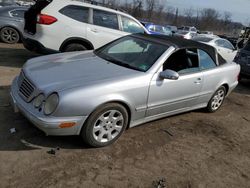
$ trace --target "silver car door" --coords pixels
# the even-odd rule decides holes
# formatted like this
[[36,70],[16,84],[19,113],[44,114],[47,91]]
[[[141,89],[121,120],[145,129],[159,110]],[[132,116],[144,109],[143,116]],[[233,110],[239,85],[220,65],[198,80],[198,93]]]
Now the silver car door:
[[[177,112],[193,106],[197,105],[198,99],[199,98],[203,83],[203,75],[199,68],[199,64],[197,61],[198,65],[197,66],[179,70],[178,72],[180,76],[178,80],[173,80],[163,79],[159,77],[160,71],[154,75],[153,79],[152,79],[150,84],[147,113],[146,114],[147,117],[175,111]],[[161,70],[169,69],[172,67],[167,67],[163,66]],[[176,54],[177,57],[180,57],[180,54]],[[167,60],[164,64],[167,64]],[[176,69],[174,68],[170,69],[172,70]],[[179,60],[181,59],[176,59]]]
[[216,90],[215,86],[216,87],[221,79],[221,70],[220,72],[216,64],[216,63],[209,55],[209,54],[202,50],[198,50],[200,66],[201,71],[202,69],[203,75],[203,85],[201,93],[199,99],[199,104],[204,104],[208,103],[208,102],[215,91]]

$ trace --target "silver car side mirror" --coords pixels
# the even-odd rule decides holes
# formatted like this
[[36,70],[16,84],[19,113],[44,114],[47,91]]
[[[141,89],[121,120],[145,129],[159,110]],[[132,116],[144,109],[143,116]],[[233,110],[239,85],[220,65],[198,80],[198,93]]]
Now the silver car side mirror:
[[179,76],[180,75],[176,72],[172,70],[168,69],[164,70],[166,71],[161,72],[159,76],[161,77],[159,78],[173,80],[178,80]]

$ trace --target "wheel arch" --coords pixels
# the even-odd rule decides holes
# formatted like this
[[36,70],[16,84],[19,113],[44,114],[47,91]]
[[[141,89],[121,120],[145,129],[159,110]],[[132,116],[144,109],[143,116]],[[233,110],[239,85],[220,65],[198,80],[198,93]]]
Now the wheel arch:
[[128,114],[128,123],[126,127],[126,129],[128,129],[130,124],[132,113],[131,107],[127,102],[120,100],[113,100],[105,102],[101,104],[100,104],[94,108],[88,116],[88,117],[84,123],[83,124],[79,132],[79,135],[82,130],[84,126],[84,125],[88,120],[91,115],[98,109],[107,104],[115,103],[118,104],[122,105],[126,110]]
[[83,45],[89,50],[93,50],[94,48],[93,44],[89,41],[86,39],[78,37],[73,37],[66,39],[61,45],[59,49],[59,51],[63,52],[65,47],[70,44],[74,43],[78,43]]
[[117,100],[113,100],[115,101],[112,101],[104,104],[112,103],[116,103],[122,105],[124,107],[125,107],[126,110],[128,114],[128,123],[126,127],[126,129],[128,129],[130,124],[132,113],[131,108],[126,102]]
[[221,86],[225,87],[226,91],[226,96],[228,93],[229,89],[229,85],[226,83],[222,84]]
[[126,128],[129,128],[129,126],[131,119],[132,113],[131,106],[126,102],[122,100],[110,100],[112,101],[105,102],[99,105],[92,111],[90,115],[96,110],[102,106],[108,104],[112,103],[116,103],[122,105],[127,110],[128,114],[128,124]]

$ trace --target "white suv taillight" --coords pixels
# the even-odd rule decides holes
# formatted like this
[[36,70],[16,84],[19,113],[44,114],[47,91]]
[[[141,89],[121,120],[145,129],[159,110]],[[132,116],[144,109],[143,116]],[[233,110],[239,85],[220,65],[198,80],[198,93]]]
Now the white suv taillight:
[[43,14],[39,14],[37,18],[37,23],[40,24],[46,25],[50,25],[58,21],[57,20],[55,17],[49,15]]

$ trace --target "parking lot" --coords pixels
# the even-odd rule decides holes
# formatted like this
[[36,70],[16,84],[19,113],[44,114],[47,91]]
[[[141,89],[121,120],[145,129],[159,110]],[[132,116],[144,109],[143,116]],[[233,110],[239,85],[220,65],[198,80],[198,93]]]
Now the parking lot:
[[[171,117],[152,122],[126,131],[120,139],[113,145],[99,149],[89,148],[82,144],[79,137],[48,137],[25,119],[22,115],[14,113],[10,105],[8,93],[12,79],[18,74],[25,61],[38,55],[25,50],[21,44],[11,45],[0,43],[0,162],[0,187],[90,187],[157,187],[161,180],[166,187],[194,188],[217,187],[223,188],[236,187],[250,187],[250,104],[250,81],[244,80],[226,100],[221,109],[213,115],[200,110]],[[47,153],[53,148],[57,148],[55,155]],[[10,133],[10,128],[15,128],[16,132]]]

